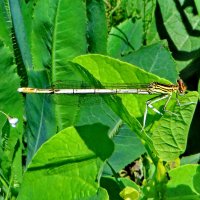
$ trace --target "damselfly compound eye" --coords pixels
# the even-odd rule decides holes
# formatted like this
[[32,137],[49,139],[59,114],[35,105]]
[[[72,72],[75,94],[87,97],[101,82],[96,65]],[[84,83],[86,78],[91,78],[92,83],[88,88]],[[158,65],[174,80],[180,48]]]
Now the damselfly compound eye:
[[187,88],[184,83],[182,79],[178,79],[180,80],[177,80],[179,93],[182,94],[184,94]]

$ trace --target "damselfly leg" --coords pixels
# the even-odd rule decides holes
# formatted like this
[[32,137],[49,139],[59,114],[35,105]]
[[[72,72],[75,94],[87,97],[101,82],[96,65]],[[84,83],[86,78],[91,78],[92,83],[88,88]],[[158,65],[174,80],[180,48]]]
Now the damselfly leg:
[[146,125],[147,116],[148,112],[148,108],[152,109],[153,111],[161,115],[163,115],[163,113],[162,113],[157,109],[153,106],[153,104],[162,100],[168,98],[166,104],[165,102],[165,106],[164,107],[168,106],[166,105],[169,101],[171,97],[171,95],[167,94],[166,95],[162,95],[155,97],[151,99],[146,102],[146,106],[143,119],[143,124],[142,129],[143,131]]

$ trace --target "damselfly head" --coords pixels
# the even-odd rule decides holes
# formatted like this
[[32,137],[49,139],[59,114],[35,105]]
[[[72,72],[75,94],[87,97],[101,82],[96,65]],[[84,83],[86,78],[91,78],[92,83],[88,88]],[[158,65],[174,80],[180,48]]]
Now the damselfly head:
[[179,79],[178,81],[177,79],[178,87],[180,94],[184,94],[187,88],[182,79]]

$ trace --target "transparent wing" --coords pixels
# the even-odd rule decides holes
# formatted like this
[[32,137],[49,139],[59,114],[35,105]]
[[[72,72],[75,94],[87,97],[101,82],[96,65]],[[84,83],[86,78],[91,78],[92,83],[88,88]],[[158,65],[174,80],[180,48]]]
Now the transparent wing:
[[56,89],[65,89],[63,88],[69,89],[67,88],[72,89],[76,88],[78,89],[82,89],[97,88],[101,89],[102,88],[111,88],[115,89],[119,88],[119,89],[138,88],[147,88],[149,85],[149,83],[142,83],[144,84],[136,83],[107,83],[109,82],[103,83],[95,83],[93,84],[88,82],[80,81],[57,81],[53,83],[52,84],[51,88],[52,87]]

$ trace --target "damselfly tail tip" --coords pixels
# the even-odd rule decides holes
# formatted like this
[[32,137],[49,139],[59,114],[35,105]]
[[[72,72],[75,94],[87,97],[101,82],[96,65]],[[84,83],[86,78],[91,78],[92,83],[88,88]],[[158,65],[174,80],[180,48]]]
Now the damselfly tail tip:
[[23,88],[18,88],[17,91],[19,92],[23,92]]

